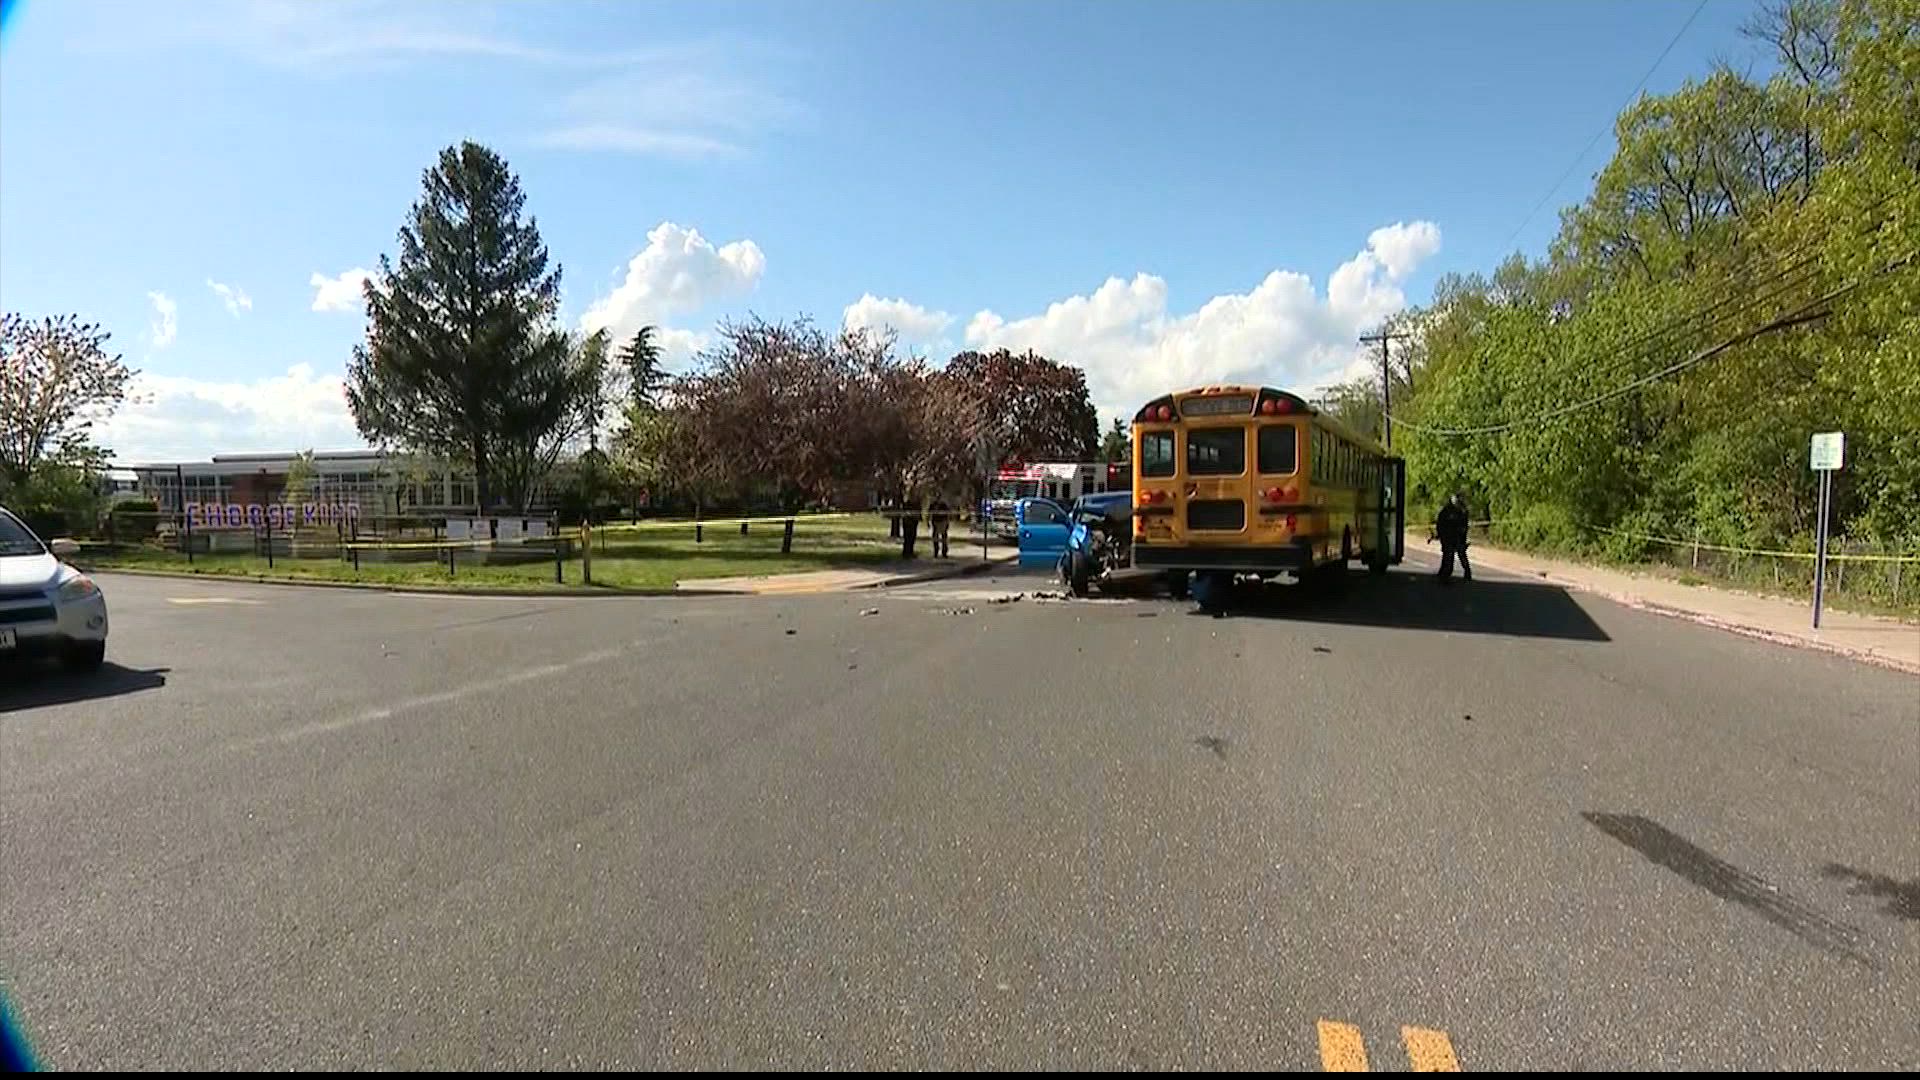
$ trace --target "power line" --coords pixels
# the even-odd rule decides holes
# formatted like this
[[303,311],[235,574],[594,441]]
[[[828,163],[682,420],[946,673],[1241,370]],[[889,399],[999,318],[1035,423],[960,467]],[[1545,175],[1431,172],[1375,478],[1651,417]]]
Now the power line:
[[[1607,125],[1599,129],[1570,163],[1548,191],[1529,211],[1502,246],[1503,251],[1510,250],[1515,240],[1531,220],[1552,198],[1611,126]],[[1700,0],[1686,20],[1640,79],[1618,112],[1623,112],[1634,103],[1650,79],[1706,5],[1707,0]]]
[[1409,332],[1394,332],[1383,329],[1375,334],[1363,335],[1358,339],[1361,344],[1379,343],[1381,352],[1382,406],[1385,448],[1390,451],[1392,446],[1391,393],[1391,383],[1389,345],[1392,340],[1406,340],[1414,336]]
[[1713,358],[1736,346],[1771,332],[1790,328],[1825,316],[1826,312],[1815,310],[1874,281],[1909,265],[1920,251],[1895,261],[1874,274],[1835,289],[1782,316],[1708,347],[1650,374],[1643,376],[1591,398],[1528,417],[1496,424],[1462,428],[1428,427],[1393,416],[1393,422],[1413,431],[1444,437],[1457,437],[1495,434],[1551,420],[1610,401]]
[[[1785,265],[1745,284],[1742,289],[1700,309],[1684,314],[1661,326],[1629,337],[1609,347],[1616,351],[1647,345],[1649,350],[1623,356],[1589,371],[1590,376],[1604,376],[1630,366],[1652,355],[1652,349],[1661,347],[1661,340],[1679,336],[1683,332],[1699,333],[1726,322],[1734,316],[1757,307],[1765,301],[1819,277],[1822,248],[1834,238],[1830,232],[1814,236],[1772,258],[1784,261]],[[1920,186],[1920,177],[1900,185],[1861,208],[1861,215],[1870,215],[1894,199]],[[1856,225],[1856,239],[1863,239],[1890,220],[1892,215],[1882,214]],[[1712,318],[1708,318],[1730,305],[1732,309]],[[1780,282],[1787,282],[1776,290],[1771,287]]]

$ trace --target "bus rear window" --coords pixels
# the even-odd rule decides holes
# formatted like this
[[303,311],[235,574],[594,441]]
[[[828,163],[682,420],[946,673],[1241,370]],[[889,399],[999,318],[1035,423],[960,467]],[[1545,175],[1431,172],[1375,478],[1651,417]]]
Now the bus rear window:
[[1140,436],[1140,450],[1141,474],[1145,477],[1170,477],[1175,473],[1174,437],[1171,431],[1146,432]]
[[1187,471],[1189,475],[1237,475],[1245,470],[1245,429],[1240,427],[1226,428],[1190,429],[1187,434]]
[[1289,424],[1261,427],[1258,434],[1258,466],[1260,473],[1270,475],[1292,474],[1297,469],[1297,429]]

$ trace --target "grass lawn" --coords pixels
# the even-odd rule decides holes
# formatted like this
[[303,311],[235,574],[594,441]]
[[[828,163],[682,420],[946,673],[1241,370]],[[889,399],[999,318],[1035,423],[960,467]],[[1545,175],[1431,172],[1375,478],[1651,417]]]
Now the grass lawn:
[[[898,560],[898,541],[889,539],[886,519],[871,515],[797,520],[791,553],[782,554],[780,523],[753,523],[744,537],[737,525],[703,526],[701,542],[696,542],[691,521],[662,528],[645,522],[641,528],[617,525],[594,530],[592,570],[595,586],[668,590],[680,582],[722,577],[753,576],[879,565]],[[119,568],[164,569],[208,575],[441,587],[552,589],[556,584],[552,559],[514,564],[482,564],[474,551],[456,550],[455,571],[450,577],[445,562],[384,563],[364,555],[359,570],[340,558],[275,558],[272,568],[264,556],[241,554],[196,555],[191,567],[180,553],[147,548],[91,551],[84,564],[104,571]],[[561,565],[565,585],[582,585],[582,562],[577,553]],[[928,543],[922,531],[922,555]]]

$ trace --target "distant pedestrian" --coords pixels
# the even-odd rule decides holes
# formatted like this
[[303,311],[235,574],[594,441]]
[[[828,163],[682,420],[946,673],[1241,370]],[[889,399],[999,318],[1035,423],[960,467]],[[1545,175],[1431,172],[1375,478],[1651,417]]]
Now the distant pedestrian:
[[1472,581],[1471,569],[1467,555],[1469,519],[1464,496],[1456,491],[1436,517],[1434,532],[1442,547],[1442,562],[1437,576],[1443,583],[1451,580],[1454,558],[1458,556],[1464,581]]
[[929,506],[935,557],[943,559],[949,557],[950,548],[949,533],[952,515],[951,507],[942,497],[936,496]]

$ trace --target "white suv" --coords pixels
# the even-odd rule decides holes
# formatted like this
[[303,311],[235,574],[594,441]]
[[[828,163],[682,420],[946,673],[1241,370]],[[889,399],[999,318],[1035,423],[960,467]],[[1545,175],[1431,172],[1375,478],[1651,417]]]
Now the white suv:
[[100,589],[89,577],[60,560],[79,551],[73,540],[58,539],[46,545],[18,518],[0,506],[0,659],[33,655],[56,655],[71,668],[86,670],[98,668],[104,661],[108,631],[107,607]]

